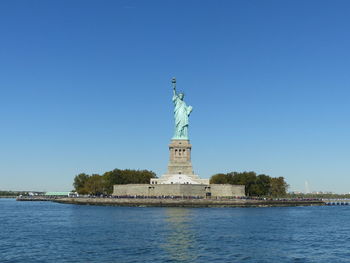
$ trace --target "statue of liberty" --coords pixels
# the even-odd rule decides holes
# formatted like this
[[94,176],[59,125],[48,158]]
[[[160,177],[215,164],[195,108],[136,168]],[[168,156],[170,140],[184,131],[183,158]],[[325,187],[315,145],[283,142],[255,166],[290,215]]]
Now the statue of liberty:
[[188,140],[188,132],[189,120],[189,116],[192,111],[192,107],[191,106],[187,106],[185,102],[183,101],[184,97],[184,93],[181,93],[177,94],[176,89],[176,79],[174,78],[172,79],[173,89],[173,98],[172,100],[174,104],[174,108],[175,130],[173,138],[174,139],[179,139]]

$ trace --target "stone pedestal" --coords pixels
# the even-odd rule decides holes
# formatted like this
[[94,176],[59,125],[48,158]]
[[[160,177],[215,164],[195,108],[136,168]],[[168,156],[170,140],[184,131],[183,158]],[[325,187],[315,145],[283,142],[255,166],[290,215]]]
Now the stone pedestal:
[[194,174],[191,161],[191,152],[192,146],[189,141],[190,140],[172,140],[170,145],[169,146],[169,151],[170,157],[168,167],[168,174],[185,174],[189,175]]
[[189,140],[181,140],[173,139],[169,146],[169,150],[170,156],[167,173],[158,179],[151,179],[151,184],[209,184],[209,179],[200,179],[199,176],[194,174],[191,161],[191,151],[192,147]]

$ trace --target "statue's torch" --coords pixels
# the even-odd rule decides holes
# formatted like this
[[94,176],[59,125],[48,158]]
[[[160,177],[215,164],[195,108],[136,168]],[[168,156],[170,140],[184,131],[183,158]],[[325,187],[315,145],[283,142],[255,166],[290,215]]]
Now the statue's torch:
[[176,79],[174,76],[172,79],[173,88],[175,91],[176,87]]

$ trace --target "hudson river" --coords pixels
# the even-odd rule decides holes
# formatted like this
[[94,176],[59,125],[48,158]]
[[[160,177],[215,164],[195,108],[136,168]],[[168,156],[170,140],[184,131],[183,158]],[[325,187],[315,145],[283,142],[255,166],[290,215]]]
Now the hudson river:
[[350,206],[313,207],[255,208],[150,208],[124,207],[107,207],[68,205],[46,202],[17,202],[12,199],[0,199],[0,262],[36,262],[114,262],[118,263],[131,262],[254,262],[264,263],[307,262],[327,263],[350,262]]

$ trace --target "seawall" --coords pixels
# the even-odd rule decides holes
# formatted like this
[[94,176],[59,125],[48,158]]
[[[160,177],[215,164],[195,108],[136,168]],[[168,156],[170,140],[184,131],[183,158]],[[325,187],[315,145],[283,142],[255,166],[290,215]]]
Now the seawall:
[[176,199],[138,198],[62,198],[51,201],[67,204],[90,205],[124,206],[135,206],[158,207],[272,207],[295,206],[321,206],[326,204],[323,201],[319,200],[262,200],[240,199],[184,199],[180,198]]
[[16,200],[19,201],[52,201],[58,198],[53,197],[37,196],[20,196],[22,197],[17,197]]

